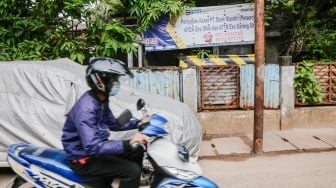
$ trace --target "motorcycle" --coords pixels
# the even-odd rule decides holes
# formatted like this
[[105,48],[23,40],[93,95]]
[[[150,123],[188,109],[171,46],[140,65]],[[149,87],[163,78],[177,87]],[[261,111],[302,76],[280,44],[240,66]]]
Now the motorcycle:
[[[149,115],[144,101],[140,98],[137,103],[137,109],[142,111],[144,115],[148,118],[147,122],[140,125],[139,130],[141,133],[147,135],[150,139],[149,143],[143,145],[136,143],[131,146],[135,149],[138,147],[143,147],[145,154],[144,161],[149,162],[143,168],[144,177],[151,181],[159,174],[161,179],[155,183],[154,187],[161,188],[180,188],[184,187],[212,188],[218,188],[218,186],[211,180],[201,175],[201,169],[197,162],[189,161],[188,153],[184,147],[173,143],[169,138],[169,132],[166,127],[167,119],[157,114]],[[10,166],[18,176],[14,181],[12,188],[16,188],[27,182],[38,188],[45,188],[49,187],[56,188],[91,188],[85,183],[94,181],[98,179],[83,177],[76,174],[69,168],[69,164],[65,151],[61,149],[39,147],[35,145],[23,143],[21,144],[13,144],[8,147],[8,156],[7,160]],[[131,117],[129,111],[118,120],[125,121]]]

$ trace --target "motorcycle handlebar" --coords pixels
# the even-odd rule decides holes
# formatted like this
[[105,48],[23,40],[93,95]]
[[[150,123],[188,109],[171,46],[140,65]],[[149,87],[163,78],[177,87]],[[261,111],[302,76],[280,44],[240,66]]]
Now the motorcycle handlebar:
[[139,142],[137,141],[135,142],[131,144],[130,143],[131,149],[132,151],[141,150],[139,149],[145,150],[145,146]]
[[150,125],[150,122],[146,121],[148,122],[143,122],[139,123],[137,127],[139,131],[142,131],[143,130]]

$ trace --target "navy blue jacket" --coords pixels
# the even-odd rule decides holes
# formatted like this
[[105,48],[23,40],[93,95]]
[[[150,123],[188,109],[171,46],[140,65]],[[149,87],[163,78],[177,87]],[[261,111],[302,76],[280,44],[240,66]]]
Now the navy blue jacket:
[[114,140],[108,140],[110,135],[109,131],[119,131],[135,129],[139,121],[140,120],[132,120],[124,125],[119,125],[116,120],[109,107],[108,102],[100,102],[96,96],[92,91],[88,91],[81,96],[81,97],[75,104],[67,115],[67,118],[63,129],[62,142],[64,149],[69,156],[69,160],[79,159],[87,156],[103,154],[108,154],[117,155],[123,153],[129,146],[128,141]]

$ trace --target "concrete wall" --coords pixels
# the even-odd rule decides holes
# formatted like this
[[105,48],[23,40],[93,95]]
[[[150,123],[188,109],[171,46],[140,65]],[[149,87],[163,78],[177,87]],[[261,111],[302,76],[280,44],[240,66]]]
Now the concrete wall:
[[[293,86],[293,82],[295,71],[294,66],[281,66],[280,77],[281,81],[280,86],[280,102],[281,100],[280,110],[264,110],[264,131],[273,130],[283,130],[297,128],[328,128],[332,127],[336,128],[336,106],[324,107],[325,106],[307,107],[295,107],[295,90]],[[226,111],[200,112],[199,111],[198,116],[203,130],[203,134],[208,135],[220,135],[240,133],[252,133],[254,125],[254,110],[228,110]]]
[[294,83],[295,66],[283,66],[281,67],[280,80],[280,99],[281,123],[280,125],[281,129],[289,129],[294,127],[292,126],[294,126],[292,121],[294,116],[295,102],[295,90],[293,85]]
[[[264,110],[264,131],[277,130],[300,128],[336,128],[336,107],[334,106],[332,107],[301,107],[293,109],[293,117],[290,122],[285,128],[281,128],[281,121],[281,117],[285,119],[285,116],[281,116],[280,110]],[[203,132],[203,134],[208,135],[214,135],[212,136],[220,135],[240,133],[252,133],[254,125],[254,110],[228,110],[226,111],[204,112],[200,112],[197,114],[201,124]]]
[[194,68],[191,68],[187,69],[183,69],[182,73],[182,77],[183,83],[182,82],[183,96],[183,102],[187,104],[193,111],[197,112],[197,108],[198,98],[197,94],[198,92],[198,83],[196,69]]
[[[315,107],[295,107],[295,90],[293,86],[293,81],[295,72],[295,68],[289,64],[281,67],[280,76],[280,110],[264,110],[264,131],[275,130],[283,130],[297,128],[321,128],[336,127],[336,106],[326,107],[321,106]],[[254,110],[224,110],[220,111],[198,112],[197,115],[200,121],[203,130],[203,134],[208,135],[220,135],[240,133],[252,133],[254,125]],[[185,69],[183,72],[183,101],[187,104],[196,112],[197,112],[197,105],[198,99],[197,95],[198,91],[198,82],[195,69]]]
[[[202,126],[203,134],[210,135],[222,135],[229,134],[240,133],[244,132],[249,133],[253,132],[254,120],[254,110],[228,110],[226,111],[200,112],[198,113],[198,117]],[[264,130],[280,130],[280,110],[264,110]]]
[[292,121],[292,128],[336,128],[336,106],[331,106],[329,107],[301,107],[295,108],[294,113],[294,117]]

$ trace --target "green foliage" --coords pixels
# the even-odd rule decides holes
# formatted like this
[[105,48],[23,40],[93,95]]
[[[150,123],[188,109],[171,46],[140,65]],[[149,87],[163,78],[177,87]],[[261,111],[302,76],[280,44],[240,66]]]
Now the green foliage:
[[317,30],[313,35],[309,36],[308,41],[307,39],[308,45],[307,43],[308,48],[312,50],[313,56],[314,54],[313,59],[318,59],[325,62],[336,61],[336,12],[336,8],[335,6],[326,12],[325,11],[326,18],[322,19],[318,22],[320,26]]
[[98,52],[104,56],[115,56],[118,51],[119,50],[124,53],[135,51],[136,51],[136,49],[134,45],[123,44],[118,42],[119,41],[133,41],[136,36],[136,34],[129,29],[125,27],[120,23],[118,22],[114,22],[116,23],[110,23],[105,25],[104,31],[102,33],[100,45],[101,43],[101,45],[97,47]]
[[186,6],[183,1],[169,0],[161,1],[163,0],[150,0],[152,1],[144,0],[126,0],[130,6],[130,7],[129,11],[131,15],[140,18],[139,21],[140,23],[139,32],[145,31],[146,27],[147,28],[157,21],[158,21],[162,14],[163,15],[168,15],[170,16],[175,15],[179,15],[186,7]]
[[[1,0],[0,5],[0,60],[39,60],[54,59],[63,57],[67,57],[80,63],[85,63],[91,56],[106,56],[111,57],[115,56],[119,53],[135,53],[136,49],[133,44],[137,36],[154,22],[158,20],[160,16],[164,14],[173,15],[177,14],[185,8],[185,2],[178,0],[171,0],[165,1],[153,0],[149,1],[145,0],[99,0],[32,0]],[[123,24],[128,16],[135,16],[138,20],[138,26],[134,28],[128,28]]]
[[211,50],[202,49],[198,49],[200,50],[195,50],[194,52],[199,59],[209,58],[207,57],[209,57],[211,52],[209,51]]
[[335,38],[336,34],[336,9],[334,0],[328,1],[295,0],[278,0],[274,1],[268,1],[266,8],[266,21],[271,27],[274,23],[278,24],[285,21],[285,26],[283,30],[281,30],[283,38],[283,43],[281,53],[283,55],[295,55],[299,56],[302,51],[307,51],[306,47],[310,53],[303,58],[307,59],[318,60],[336,60],[336,54],[335,50],[336,46]]
[[294,78],[294,87],[296,88],[297,96],[298,100],[303,103],[307,102],[311,104],[313,104],[317,102],[321,102],[322,100],[321,90],[319,84],[316,80],[314,76],[313,71],[314,63],[305,61],[298,65],[298,68],[296,74]]

